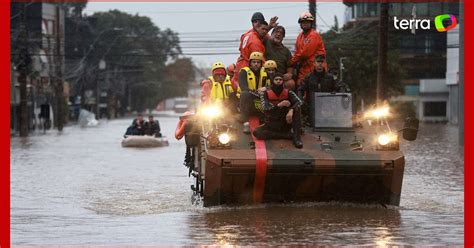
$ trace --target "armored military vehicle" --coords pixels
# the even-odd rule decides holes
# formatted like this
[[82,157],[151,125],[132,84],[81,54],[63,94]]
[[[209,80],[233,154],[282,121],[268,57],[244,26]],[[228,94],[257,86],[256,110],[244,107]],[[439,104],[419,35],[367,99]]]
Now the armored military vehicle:
[[[354,114],[352,97],[351,93],[326,93],[314,92],[310,114],[310,125],[304,129],[302,140],[304,144],[303,150],[295,148],[290,140],[257,140],[252,135],[242,134],[242,124],[234,120],[235,114],[225,113],[215,107],[204,108],[193,116],[187,116],[186,140],[187,152],[185,163],[189,168],[189,174],[195,177],[195,184],[191,186],[196,196],[202,197],[203,205],[208,206],[224,204],[248,204],[270,202],[341,201],[345,202],[376,203],[399,206],[405,163],[404,155],[399,149],[399,135],[408,140],[416,140],[418,126],[418,119],[407,119],[402,130],[392,130],[388,121],[391,113],[388,106],[381,106],[369,110],[362,114]],[[258,118],[251,118],[252,131],[258,124]]]

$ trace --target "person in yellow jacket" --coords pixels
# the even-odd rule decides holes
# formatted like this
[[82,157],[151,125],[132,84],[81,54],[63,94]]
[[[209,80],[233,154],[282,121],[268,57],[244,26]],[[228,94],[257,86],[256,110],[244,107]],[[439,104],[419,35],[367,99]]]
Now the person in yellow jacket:
[[249,67],[243,67],[239,72],[238,78],[239,86],[241,91],[240,96],[240,101],[241,121],[244,122],[244,127],[243,131],[248,134],[250,133],[249,120],[249,114],[257,115],[262,118],[263,114],[261,111],[260,104],[259,92],[262,92],[266,87],[270,86],[270,82],[264,69],[263,68],[263,54],[260,52],[252,52],[249,58]]
[[202,84],[203,88],[207,88],[204,93],[205,97],[203,103],[217,103],[222,104],[232,109],[236,109],[237,103],[236,95],[234,92],[230,79],[227,75],[225,65],[221,62],[216,62],[212,64],[211,73],[213,74],[207,78],[209,79],[203,80]]

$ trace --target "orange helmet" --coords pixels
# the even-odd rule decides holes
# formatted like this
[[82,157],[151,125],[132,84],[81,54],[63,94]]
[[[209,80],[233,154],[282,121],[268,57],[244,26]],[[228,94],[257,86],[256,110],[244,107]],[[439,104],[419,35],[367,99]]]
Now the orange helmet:
[[298,18],[298,23],[301,23],[303,21],[313,21],[315,20],[313,16],[310,12],[306,11],[305,11],[301,13],[299,19]]

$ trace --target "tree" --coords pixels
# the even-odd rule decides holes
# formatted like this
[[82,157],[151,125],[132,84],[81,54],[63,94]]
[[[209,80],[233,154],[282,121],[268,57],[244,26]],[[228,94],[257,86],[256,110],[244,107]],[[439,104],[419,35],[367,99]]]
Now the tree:
[[106,60],[108,80],[111,86],[109,92],[112,96],[116,95],[121,99],[122,105],[132,104],[131,108],[140,111],[146,108],[151,108],[155,106],[157,102],[170,96],[163,93],[163,84],[166,80],[166,62],[175,60],[181,53],[181,49],[179,45],[179,39],[176,33],[169,29],[163,30],[154,25],[150,18],[137,15],[132,15],[117,10],[95,13],[92,17],[97,19],[96,31],[91,45],[94,50],[91,62],[94,66],[102,59]]
[[[376,97],[377,61],[377,30],[377,22],[372,23],[367,23],[352,27],[345,26],[338,34],[333,28],[322,35],[325,42],[327,53],[327,60],[330,68],[339,68],[340,58],[344,58],[343,82],[347,83],[356,97],[356,105],[360,104],[360,99],[364,99],[365,103],[369,104],[374,102]],[[404,76],[404,72],[399,62],[398,40],[393,36],[389,36],[388,69],[388,81],[385,90],[387,98],[393,96],[400,94],[402,90],[401,80]]]
[[167,95],[174,97],[186,96],[187,94],[188,83],[194,81],[195,75],[193,63],[190,58],[181,58],[170,64],[165,68],[166,78],[165,83],[163,88]]
[[330,28],[334,31],[337,32],[339,32],[339,26],[338,19],[336,15],[334,15],[334,26]]

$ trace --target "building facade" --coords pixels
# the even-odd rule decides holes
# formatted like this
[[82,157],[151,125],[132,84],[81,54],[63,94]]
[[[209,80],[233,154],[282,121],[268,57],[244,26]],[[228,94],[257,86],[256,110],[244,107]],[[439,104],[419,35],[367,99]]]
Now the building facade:
[[[457,123],[459,113],[458,108],[459,91],[457,86],[459,62],[459,33],[458,28],[444,32],[438,32],[435,27],[434,17],[444,14],[449,14],[459,17],[460,9],[459,3],[453,2],[419,2],[415,3],[389,3],[389,37],[397,41],[400,58],[400,63],[405,73],[402,82],[405,95],[392,98],[391,101],[398,102],[402,101],[412,102],[420,118],[426,120],[448,120],[453,123]],[[345,13],[345,19],[346,25],[358,26],[372,22],[377,25],[379,18],[379,3],[369,2],[343,2],[347,7]],[[402,29],[398,21],[403,19],[415,22],[406,29]],[[425,29],[415,23],[416,20],[428,20],[430,29]],[[439,92],[441,80],[444,85],[443,92]],[[430,111],[434,106],[442,109],[438,111]],[[446,114],[443,118],[439,117],[440,114]],[[445,26],[451,23],[444,21]],[[432,115],[438,115],[435,119]]]
[[[54,87],[58,82],[58,75],[61,75],[64,70],[64,59],[59,57],[64,55],[64,11],[55,4],[45,3],[14,3],[10,4],[11,22],[10,34],[11,40],[11,100],[10,104],[11,124],[11,131],[15,132],[19,130],[19,116],[20,110],[19,106],[20,100],[19,83],[18,78],[20,74],[17,67],[20,62],[21,46],[27,45],[29,54],[25,55],[29,58],[26,82],[27,84],[29,126],[30,130],[34,129],[39,125],[40,121],[38,117],[42,108],[48,109],[50,119],[54,121],[53,115],[56,104]],[[28,36],[22,36],[22,32],[26,32]],[[26,20],[22,19],[24,11]],[[58,47],[58,39],[60,43]]]

